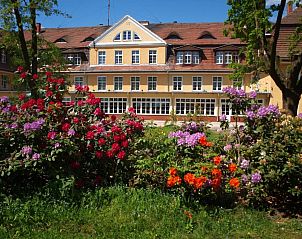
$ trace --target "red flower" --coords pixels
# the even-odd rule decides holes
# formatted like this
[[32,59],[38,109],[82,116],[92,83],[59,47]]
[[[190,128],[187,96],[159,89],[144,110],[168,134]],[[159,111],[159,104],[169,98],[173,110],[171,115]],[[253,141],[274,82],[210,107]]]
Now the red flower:
[[114,142],[119,142],[120,140],[121,139],[119,135],[114,135],[113,138]]
[[133,107],[129,107],[128,110],[128,112],[136,114],[135,113],[135,109]]
[[212,143],[207,141],[206,136],[202,136],[199,140],[199,142],[202,146],[206,147],[210,147],[214,145]]
[[169,169],[169,174],[172,176],[176,176],[177,172],[177,171],[178,170],[173,167]]
[[25,98],[26,97],[25,94],[20,94],[18,97],[20,101],[23,101]]
[[129,145],[128,140],[123,140],[125,141],[122,141],[121,145],[123,146],[121,147],[127,148]]
[[115,153],[111,150],[108,150],[106,153],[107,157],[109,158],[113,158],[114,154]]
[[73,123],[78,124],[79,123],[79,119],[76,117],[73,118]]
[[26,72],[22,72],[20,75],[21,78],[24,79],[26,78],[27,74]]
[[71,169],[75,170],[80,168],[80,163],[77,161],[72,161],[70,164]]
[[100,108],[96,108],[94,112],[94,115],[98,115],[97,116],[101,114],[101,112],[102,112]]
[[123,160],[124,159],[126,155],[125,151],[121,151],[117,154],[117,158]]
[[211,185],[212,183],[212,187],[215,189],[218,189],[220,187],[221,183],[221,178],[215,178],[214,180],[213,178]]
[[23,72],[24,69],[23,66],[19,66],[18,65],[17,70],[19,73]]
[[111,132],[114,133],[120,133],[122,131],[121,128],[117,127],[119,126],[114,125],[113,127],[112,125]]
[[70,124],[68,123],[64,123],[62,126],[62,130],[66,132],[70,129]]
[[86,139],[90,140],[94,139],[94,132],[92,131],[88,131],[86,134]]
[[32,79],[36,80],[37,79],[40,77],[36,74],[35,73],[32,77]]
[[187,173],[184,177],[184,180],[187,184],[192,185],[194,184],[195,179],[195,175],[191,173]]
[[232,178],[229,182],[230,186],[236,188],[238,188],[240,185],[239,179],[237,178]]
[[118,143],[113,143],[112,148],[111,148],[114,153],[118,152],[120,149],[120,147]]
[[107,141],[103,138],[101,138],[98,140],[98,144],[101,146],[105,144],[106,142]]
[[96,151],[95,154],[96,158],[101,159],[103,156],[103,152],[101,151]]
[[221,178],[222,174],[222,172],[218,169],[214,168],[211,173],[213,174],[211,175],[215,178]]
[[111,115],[111,121],[115,122],[114,121],[116,120],[116,116],[115,115]]
[[53,94],[53,92],[51,91],[47,91],[46,93],[46,97],[51,97]]
[[237,170],[237,165],[233,163],[231,163],[228,167],[230,172],[233,173]]
[[52,73],[51,72],[47,72],[45,73],[48,78],[52,76]]
[[203,176],[199,176],[201,177],[195,178],[194,183],[194,188],[196,189],[200,189],[206,181],[207,179],[207,178]]
[[215,165],[219,165],[221,161],[221,157],[219,156],[215,156],[213,159]]
[[178,176],[172,176],[168,177],[167,183],[167,187],[172,187],[176,185],[180,185],[182,181],[182,179]]
[[47,137],[50,141],[51,140],[55,139],[56,135],[56,132],[52,131],[48,133]]

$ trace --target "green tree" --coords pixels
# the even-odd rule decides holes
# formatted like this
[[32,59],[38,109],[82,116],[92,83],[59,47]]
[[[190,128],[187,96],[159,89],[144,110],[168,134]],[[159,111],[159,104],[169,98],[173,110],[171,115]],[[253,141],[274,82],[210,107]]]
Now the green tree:
[[[11,42],[18,42],[17,46],[20,50],[25,70],[32,76],[38,73],[38,52],[39,42],[46,48],[47,44],[49,48],[54,48],[54,46],[47,43],[40,39],[37,33],[36,20],[39,13],[48,16],[55,14],[64,14],[57,9],[58,4],[58,0],[0,0],[0,24],[8,35]],[[26,83],[29,87],[32,97],[38,97],[38,87],[36,82],[28,78]],[[29,32],[30,36],[26,37],[25,32]],[[14,49],[17,53],[18,50]],[[26,40],[30,39],[30,41]]]
[[[261,73],[265,73],[270,75],[283,94],[283,108],[293,115],[297,115],[297,110],[302,92],[302,50],[297,47],[298,42],[301,41],[301,27],[298,27],[291,38],[291,46],[289,50],[290,63],[286,70],[282,69],[277,51],[277,43],[280,35],[280,31],[282,24],[282,17],[288,0],[275,0],[273,5],[268,5],[273,1],[259,0],[227,0],[230,7],[228,14],[228,18],[226,22],[230,27],[226,29],[226,33],[242,40],[248,44],[245,50],[247,64],[243,66],[238,65],[234,65],[235,73],[236,76],[252,72],[256,77]],[[296,4],[297,7],[301,7],[301,0],[293,0],[288,4]],[[275,21],[272,21],[272,16],[276,16]],[[268,33],[271,34],[268,38]]]

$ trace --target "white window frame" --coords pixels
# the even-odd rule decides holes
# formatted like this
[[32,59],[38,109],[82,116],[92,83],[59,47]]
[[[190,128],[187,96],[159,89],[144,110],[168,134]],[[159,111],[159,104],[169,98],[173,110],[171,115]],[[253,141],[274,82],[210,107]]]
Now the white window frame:
[[132,64],[139,64],[140,62],[140,51],[138,50],[132,50]]
[[[233,88],[235,88],[239,90],[239,89],[243,89],[243,79],[234,79],[233,78],[232,83]],[[239,84],[237,83],[241,83],[241,87]]]
[[224,64],[231,64],[233,61],[233,53],[231,51],[227,51],[225,52],[224,53]]
[[182,91],[183,89],[183,77],[181,76],[173,76],[173,81],[172,79],[173,85],[173,91]]
[[1,63],[5,64],[6,62],[7,64],[7,57],[5,49],[1,49]]
[[107,114],[122,114],[127,110],[127,106],[128,104],[127,98],[101,98],[100,104],[100,108]]
[[224,55],[222,51],[217,51],[216,54],[215,58],[216,60],[216,64],[223,64],[224,62]]
[[115,64],[118,65],[122,65],[123,63],[123,51],[121,50],[115,50]]
[[114,91],[123,91],[123,77],[121,76],[115,76],[114,79]]
[[106,63],[106,51],[98,51],[98,65],[105,65]]
[[151,49],[153,50],[149,50],[149,64],[157,64],[157,50]]
[[215,116],[216,112],[216,99],[210,98],[194,98],[196,99],[188,98],[176,98],[175,101],[175,113],[178,115],[185,115],[199,113],[200,115],[207,116]]
[[213,76],[212,81],[212,87],[213,91],[220,91],[218,92],[222,91],[223,81],[223,77],[221,76]]
[[133,76],[130,78],[131,90],[132,91],[139,91],[140,89],[140,77],[138,76]]
[[105,76],[98,76],[97,79],[97,83],[98,91],[106,91],[107,89],[107,77]]
[[114,41],[121,41],[121,33],[119,33],[114,37]]
[[122,33],[123,37],[123,41],[130,41],[132,38],[132,32],[130,30],[127,30],[123,31],[123,35]]
[[176,54],[176,64],[183,64],[184,60],[183,52],[182,51],[178,51]]
[[201,76],[193,76],[192,79],[192,91],[202,91],[203,89],[203,77]]
[[85,85],[84,82],[84,76],[75,76],[74,79],[74,85],[77,86],[84,86]]
[[155,76],[148,76],[147,81],[148,87],[148,91],[157,91],[157,82],[158,78]]
[[200,56],[199,52],[195,51],[193,51],[192,54],[192,64],[199,64],[200,62]]
[[141,40],[140,36],[135,32],[133,32],[133,39],[134,41],[138,41]]
[[143,115],[169,115],[170,113],[171,99],[169,98],[132,98],[132,107],[136,110],[136,114]]
[[184,64],[192,64],[192,52],[190,51],[185,51],[184,54]]

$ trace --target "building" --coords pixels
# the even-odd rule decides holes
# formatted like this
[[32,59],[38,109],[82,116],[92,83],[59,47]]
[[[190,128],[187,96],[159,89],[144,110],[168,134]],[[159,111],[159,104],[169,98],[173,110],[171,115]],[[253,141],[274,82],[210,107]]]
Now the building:
[[130,16],[126,16],[112,26],[83,27],[69,28],[46,28],[37,27],[39,36],[59,47],[69,64],[66,72],[71,83],[68,93],[64,98],[64,102],[78,100],[75,89],[76,85],[88,85],[91,92],[102,99],[101,104],[104,111],[109,114],[120,114],[130,107],[135,108],[137,113],[146,119],[159,120],[168,120],[173,116],[180,120],[189,115],[199,115],[201,120],[212,121],[217,121],[220,115],[224,114],[231,118],[232,112],[226,96],[222,91],[223,87],[232,86],[244,89],[247,93],[253,90],[258,92],[257,101],[263,104],[277,103],[280,107],[280,93],[269,76],[261,79],[257,85],[251,85],[251,75],[247,74],[242,81],[228,79],[233,70],[228,65],[233,62],[244,62],[244,55],[240,54],[240,49],[246,45],[238,39],[233,39],[223,35],[224,23],[166,23],[152,24],[147,21],[137,21]]

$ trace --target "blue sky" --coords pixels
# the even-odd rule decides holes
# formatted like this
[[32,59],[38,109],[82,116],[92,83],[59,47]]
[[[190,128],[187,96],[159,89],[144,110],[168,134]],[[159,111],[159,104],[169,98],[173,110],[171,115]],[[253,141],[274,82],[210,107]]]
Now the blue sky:
[[[110,24],[113,24],[126,15],[129,15],[133,17],[137,20],[147,20],[153,23],[178,21],[179,22],[223,22],[227,17],[227,0],[110,0],[111,6],[111,11]],[[101,24],[107,25],[107,10],[108,0],[59,0],[59,9],[71,15],[71,18],[65,18],[61,16],[54,16],[46,17],[42,16],[38,18],[44,27],[62,27],[85,26],[95,26]]]

